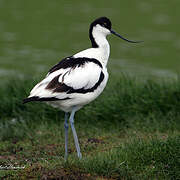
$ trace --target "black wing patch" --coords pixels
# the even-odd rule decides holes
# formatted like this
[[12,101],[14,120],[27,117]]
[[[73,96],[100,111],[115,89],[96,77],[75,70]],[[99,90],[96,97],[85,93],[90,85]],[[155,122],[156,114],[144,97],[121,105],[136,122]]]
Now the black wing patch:
[[96,64],[102,68],[102,64],[97,60],[93,58],[89,58],[83,57],[75,58],[72,56],[68,57],[67,57],[51,68],[48,73],[50,74],[60,69],[73,68],[82,66],[86,63],[88,62],[92,62]]
[[42,98],[38,96],[32,96],[34,97],[27,98],[23,100],[23,104],[34,101],[54,101],[65,100],[72,99],[68,97],[66,98],[60,99],[53,97],[45,97],[47,98],[43,97],[45,98],[42,97]]
[[60,83],[58,80],[61,75],[58,75],[52,79],[46,87],[45,89],[50,90],[52,90],[53,93],[58,92],[65,92],[69,91],[69,86],[65,85],[64,83]]
[[76,93],[80,93],[85,94],[85,93],[94,92],[94,90],[96,90],[103,80],[104,79],[104,75],[102,71],[101,72],[98,82],[93,86],[94,87],[88,89],[84,89],[84,86],[83,88],[75,89],[72,87],[68,86],[64,83],[60,83],[58,80],[60,76],[61,75],[59,75],[54,78],[53,79],[46,87],[46,89],[51,90],[52,90],[53,93],[58,92],[64,92],[68,94]]

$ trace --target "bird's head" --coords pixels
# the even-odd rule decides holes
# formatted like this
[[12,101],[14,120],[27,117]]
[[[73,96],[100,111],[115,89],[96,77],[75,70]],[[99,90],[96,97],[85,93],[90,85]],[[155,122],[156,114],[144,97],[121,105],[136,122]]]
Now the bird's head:
[[[106,37],[107,35],[112,34],[113,34],[121,38],[122,39],[131,43],[138,43],[143,41],[135,41],[129,40],[123,37],[119,34],[117,33],[113,30],[112,29],[112,24],[110,20],[106,17],[101,17],[97,19],[92,22],[90,26],[89,33],[90,38],[92,42],[93,45],[93,37],[96,36],[92,34],[98,34],[99,36],[101,35]],[[94,45],[95,47],[95,42]]]
[[106,17],[101,17],[92,22],[90,26],[90,30],[91,32],[94,31],[98,32],[106,36],[107,35],[111,33],[111,27],[112,25],[110,20]]

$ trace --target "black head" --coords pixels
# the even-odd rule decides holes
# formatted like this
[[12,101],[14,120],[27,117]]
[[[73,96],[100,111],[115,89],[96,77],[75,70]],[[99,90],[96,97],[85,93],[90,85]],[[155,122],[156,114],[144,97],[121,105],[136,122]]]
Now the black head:
[[97,19],[91,23],[90,28],[92,28],[98,24],[102,26],[103,27],[107,28],[107,29],[111,30],[111,25],[112,27],[111,21],[106,17],[101,17]]

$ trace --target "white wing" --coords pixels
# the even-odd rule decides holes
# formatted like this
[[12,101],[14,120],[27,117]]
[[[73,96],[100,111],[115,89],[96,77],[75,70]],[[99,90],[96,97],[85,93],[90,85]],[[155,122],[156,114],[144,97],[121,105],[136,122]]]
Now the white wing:
[[91,62],[88,63],[87,62],[84,66],[80,67],[76,67],[75,69],[70,69],[66,75],[65,73],[64,80],[62,75],[59,79],[59,82],[63,82],[68,86],[72,87],[74,89],[80,89],[82,88],[87,89],[91,88],[98,82],[100,75],[102,69],[97,65]]

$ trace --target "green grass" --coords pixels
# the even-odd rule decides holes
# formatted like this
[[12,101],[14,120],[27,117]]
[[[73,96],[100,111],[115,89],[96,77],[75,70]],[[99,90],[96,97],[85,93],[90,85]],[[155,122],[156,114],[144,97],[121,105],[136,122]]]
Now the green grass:
[[155,178],[162,179],[176,179],[180,178],[180,160],[179,162],[180,153],[179,149],[180,145],[180,80],[167,81],[159,80],[141,80],[127,76],[122,74],[120,79],[113,77],[102,95],[97,100],[86,106],[76,114],[75,126],[79,137],[83,157],[82,161],[77,159],[72,135],[70,131],[69,144],[69,158],[67,162],[64,161],[64,131],[63,124],[64,113],[43,103],[30,103],[26,105],[22,105],[22,99],[26,97],[33,86],[37,81],[30,79],[12,79],[3,85],[0,91],[0,166],[24,166],[24,169],[14,170],[0,170],[0,178],[19,179],[40,178],[89,179],[151,179]]

